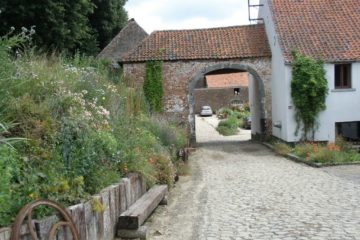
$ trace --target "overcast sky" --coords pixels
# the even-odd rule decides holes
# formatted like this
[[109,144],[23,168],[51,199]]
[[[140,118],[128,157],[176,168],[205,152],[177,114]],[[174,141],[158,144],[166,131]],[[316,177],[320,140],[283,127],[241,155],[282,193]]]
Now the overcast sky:
[[[249,24],[248,17],[248,0],[129,0],[125,6],[125,7],[128,12],[129,18],[135,18],[138,24],[144,28],[144,30],[150,33],[155,30],[180,29],[185,29],[204,28],[243,25]],[[257,15],[256,9],[251,12],[252,17],[256,17]],[[251,0],[251,4],[257,4],[259,0]]]

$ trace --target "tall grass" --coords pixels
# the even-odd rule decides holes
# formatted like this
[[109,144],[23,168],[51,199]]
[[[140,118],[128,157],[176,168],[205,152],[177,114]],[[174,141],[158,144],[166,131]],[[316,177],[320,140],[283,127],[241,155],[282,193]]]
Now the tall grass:
[[[175,170],[172,161],[172,152],[185,144],[185,136],[176,126],[166,121],[160,122],[146,111],[147,107],[142,92],[134,88],[129,88],[119,74],[114,74],[107,64],[90,58],[77,55],[71,58],[60,55],[42,55],[26,49],[15,57],[9,50],[19,41],[4,38],[0,40],[0,107],[1,121],[15,123],[8,126],[0,125],[0,227],[9,224],[20,207],[28,202],[38,198],[45,198],[55,200],[67,205],[87,199],[89,195],[118,180],[129,172],[141,172],[151,185],[157,182],[171,185]],[[11,138],[26,138],[26,141],[11,142],[13,149],[7,144]]]

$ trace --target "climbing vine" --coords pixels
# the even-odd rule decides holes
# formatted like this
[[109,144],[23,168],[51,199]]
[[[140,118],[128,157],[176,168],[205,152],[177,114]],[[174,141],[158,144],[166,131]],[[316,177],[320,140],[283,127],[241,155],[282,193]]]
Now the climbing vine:
[[302,126],[302,140],[308,140],[309,134],[311,132],[312,141],[314,138],[315,131],[319,125],[316,120],[319,113],[320,112],[326,109],[326,97],[328,93],[328,88],[322,61],[317,61],[307,56],[302,55],[296,51],[292,52],[294,59],[292,69],[291,95],[295,108],[295,118],[297,123],[296,134],[297,135]]
[[162,110],[163,87],[162,82],[162,62],[160,61],[150,61],[146,63],[146,70],[144,83],[143,88],[145,96],[149,104],[151,112],[161,112]]

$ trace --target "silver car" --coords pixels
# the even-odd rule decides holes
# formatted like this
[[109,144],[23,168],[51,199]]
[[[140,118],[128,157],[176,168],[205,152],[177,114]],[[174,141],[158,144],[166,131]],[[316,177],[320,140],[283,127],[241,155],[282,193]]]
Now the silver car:
[[213,112],[210,106],[203,106],[201,107],[200,116],[212,116]]

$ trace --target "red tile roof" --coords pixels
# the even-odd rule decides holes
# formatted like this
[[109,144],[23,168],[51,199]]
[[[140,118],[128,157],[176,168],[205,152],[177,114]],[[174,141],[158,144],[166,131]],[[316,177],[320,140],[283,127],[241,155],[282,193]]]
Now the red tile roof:
[[267,39],[263,23],[256,25],[252,25],[228,27],[204,29],[155,31],[134,50],[120,60],[122,62],[135,62],[153,60],[163,60],[167,61],[176,60],[225,59],[271,56],[271,52],[269,48]]
[[321,58],[327,62],[353,61],[360,60],[360,0],[269,0],[272,11],[273,17],[280,42],[286,62],[292,62],[291,51],[296,48],[303,54],[309,55],[316,58]]
[[238,72],[236,73],[218,74],[205,75],[207,86],[209,88],[218,88],[239,87],[247,87],[248,85],[248,73],[246,72]]

